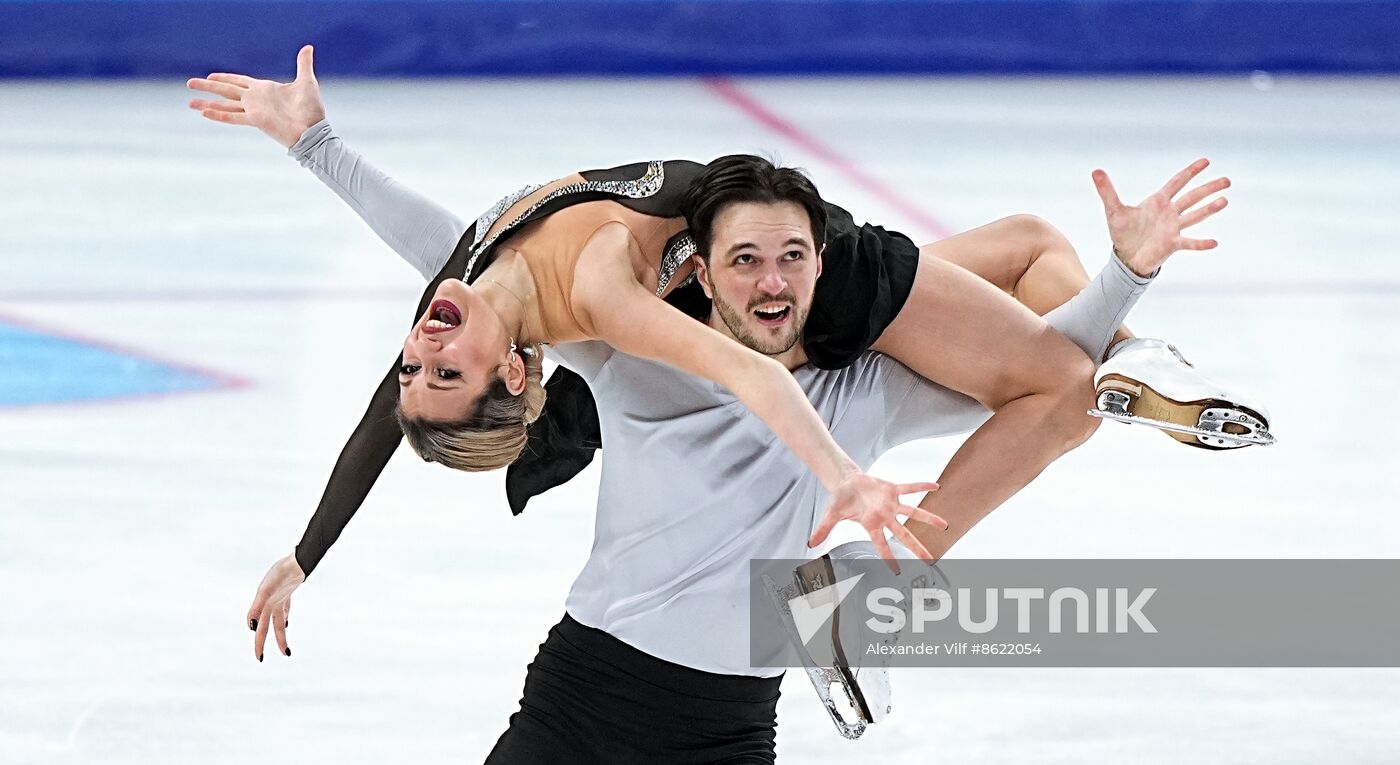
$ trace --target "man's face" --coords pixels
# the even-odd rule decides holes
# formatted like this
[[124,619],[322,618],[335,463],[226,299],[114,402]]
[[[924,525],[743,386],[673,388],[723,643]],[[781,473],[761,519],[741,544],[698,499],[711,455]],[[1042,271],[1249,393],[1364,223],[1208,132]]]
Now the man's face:
[[719,328],[750,348],[772,357],[791,351],[802,338],[821,264],[808,213],[796,202],[763,203],[747,202],[732,204],[722,209],[714,219],[708,266],[698,262],[699,277],[721,323]]

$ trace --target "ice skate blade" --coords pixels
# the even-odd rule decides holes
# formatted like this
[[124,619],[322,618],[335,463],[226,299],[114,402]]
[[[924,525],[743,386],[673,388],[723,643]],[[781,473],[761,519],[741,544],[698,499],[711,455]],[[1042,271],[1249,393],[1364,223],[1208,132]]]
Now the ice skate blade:
[[[859,719],[868,724],[878,722],[884,718],[884,714],[878,714],[866,697],[865,690],[851,668],[840,637],[842,611],[838,607],[831,615],[830,630],[835,664],[831,669],[837,673]],[[825,555],[798,566],[794,572],[794,579],[799,592],[804,595],[813,595],[826,588],[834,586],[836,575],[829,557]],[[881,712],[888,713],[888,707]]]
[[1109,412],[1098,409],[1090,409],[1087,413],[1092,416],[1128,424],[1148,426],[1165,431],[1170,435],[1175,434],[1224,443],[1196,442],[1181,437],[1176,440],[1189,445],[1199,445],[1205,448],[1220,450],[1238,448],[1251,445],[1269,446],[1277,442],[1271,434],[1266,433],[1250,435],[1246,434],[1238,435],[1180,425],[1165,421]]
[[1099,383],[1098,408],[1089,410],[1090,415],[1120,422],[1150,426],[1166,432],[1173,438],[1188,445],[1215,450],[1235,449],[1250,445],[1271,445],[1276,441],[1268,431],[1266,422],[1254,412],[1219,400],[1212,399],[1192,402],[1177,402],[1162,396],[1150,388],[1112,375]]
[[[852,694],[840,672],[834,668],[818,666],[804,645],[792,617],[788,601],[802,594],[795,584],[779,585],[768,576],[763,575],[764,585],[788,641],[801,659],[807,674],[839,733],[846,739],[858,739],[867,729],[867,721],[858,717],[862,706]],[[839,685],[845,692],[852,709],[857,710],[857,720],[846,721],[831,694],[832,685]]]

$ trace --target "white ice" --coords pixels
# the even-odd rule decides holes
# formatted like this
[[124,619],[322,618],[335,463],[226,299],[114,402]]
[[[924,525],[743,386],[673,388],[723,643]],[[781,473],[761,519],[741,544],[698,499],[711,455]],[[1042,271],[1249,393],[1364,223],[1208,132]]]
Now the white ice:
[[[257,663],[243,616],[263,571],[297,542],[336,455],[397,347],[421,283],[332,195],[260,133],[206,122],[187,110],[182,82],[62,84],[0,82],[0,316],[241,378],[249,384],[220,391],[96,403],[0,409],[0,763],[424,763],[481,761],[515,709],[526,668],[589,549],[595,470],[510,518],[499,475],[457,475],[399,453],[344,537],[293,600],[289,660],[270,649]],[[1109,247],[1089,171],[1103,166],[1132,201],[1200,155],[1234,180],[1229,210],[1200,229],[1223,243],[1217,252],[1179,254],[1128,322],[1138,333],[1169,338],[1209,374],[1237,382],[1270,404],[1279,446],[1218,455],[1182,447],[1157,433],[1110,423],[973,531],[954,553],[959,557],[1392,558],[1400,538],[1400,426],[1388,400],[1400,362],[1400,80],[1237,77],[1212,79],[998,79],[752,80],[737,87],[843,159],[758,122],[691,79],[323,82],[330,115],[342,135],[386,170],[470,219],[507,191],[579,169],[646,159],[761,151],[810,169],[826,195],[862,217],[928,240],[931,220],[958,231],[1016,212],[1035,212],[1061,226],[1095,269]],[[839,739],[800,672],[789,673],[779,711],[779,760],[792,763],[1393,762],[1400,758],[1400,673],[1390,669],[926,670],[895,676],[895,715],[854,744]],[[956,443],[914,444],[886,457],[877,472],[896,479],[934,478]],[[852,168],[899,194],[903,207],[861,185]]]

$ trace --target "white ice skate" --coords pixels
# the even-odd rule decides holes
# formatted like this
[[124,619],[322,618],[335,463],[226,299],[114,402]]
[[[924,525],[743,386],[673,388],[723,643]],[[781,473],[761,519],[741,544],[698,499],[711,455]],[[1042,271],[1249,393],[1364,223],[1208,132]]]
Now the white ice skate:
[[1240,395],[1227,393],[1223,387],[1201,376],[1174,346],[1158,339],[1134,338],[1115,346],[1113,355],[1100,366],[1095,377],[1097,408],[1089,411],[1091,415],[1116,421],[1159,428],[1180,442],[1201,448],[1216,450],[1235,449],[1250,445],[1271,445],[1276,441],[1269,431],[1269,418],[1266,410],[1256,402]]
[[[842,544],[825,555],[796,567],[792,582],[780,584],[764,576],[790,645],[801,659],[813,685],[841,735],[852,740],[861,736],[868,725],[884,720],[892,710],[888,653],[880,652],[868,659],[866,647],[874,643],[895,644],[899,635],[874,633],[866,626],[863,608],[866,593],[876,587],[896,587],[906,590],[913,587],[948,587],[937,568],[923,565],[915,560],[903,560],[904,576],[897,578],[886,568],[869,540]],[[854,719],[847,719],[832,689],[839,684]],[[804,633],[804,627],[810,631],[813,618],[822,625],[815,635]],[[802,608],[805,618],[793,619],[793,608]]]

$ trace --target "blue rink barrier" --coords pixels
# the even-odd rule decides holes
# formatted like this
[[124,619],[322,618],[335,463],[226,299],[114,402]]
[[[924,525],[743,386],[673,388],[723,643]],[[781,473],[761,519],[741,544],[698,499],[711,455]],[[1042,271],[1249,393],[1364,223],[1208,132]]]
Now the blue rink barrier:
[[184,77],[220,70],[289,78],[296,49],[307,41],[319,46],[318,72],[356,76],[931,73],[1138,73],[1282,71],[1323,72],[1400,72],[1400,0],[1274,2],[1146,0],[1071,2],[996,0],[419,0],[282,1],[272,0],[128,0],[124,2],[0,0],[0,77]]

